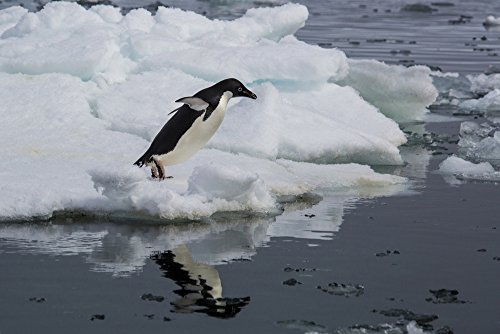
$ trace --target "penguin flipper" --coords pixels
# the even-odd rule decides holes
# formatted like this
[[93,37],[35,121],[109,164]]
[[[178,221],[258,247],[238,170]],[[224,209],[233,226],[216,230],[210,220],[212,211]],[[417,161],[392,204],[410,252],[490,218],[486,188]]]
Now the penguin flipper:
[[187,104],[190,108],[197,111],[201,111],[206,109],[209,105],[209,103],[202,99],[197,97],[184,97],[175,101],[175,102]]

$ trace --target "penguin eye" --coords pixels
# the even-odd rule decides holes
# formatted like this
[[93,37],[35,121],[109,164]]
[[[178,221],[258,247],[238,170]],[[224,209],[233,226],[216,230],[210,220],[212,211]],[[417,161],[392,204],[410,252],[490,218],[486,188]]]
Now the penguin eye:
[[242,92],[242,87],[239,87],[238,90],[238,92]]

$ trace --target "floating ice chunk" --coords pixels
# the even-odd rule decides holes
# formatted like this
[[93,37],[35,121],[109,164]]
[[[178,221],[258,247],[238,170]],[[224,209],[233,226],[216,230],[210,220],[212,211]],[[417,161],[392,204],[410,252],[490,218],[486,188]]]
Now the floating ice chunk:
[[495,127],[492,126],[487,123],[478,124],[478,123],[467,121],[461,123],[459,132],[460,140],[458,144],[459,148],[471,148],[478,144],[482,140],[488,137],[495,131]]
[[[351,87],[341,87],[327,80],[341,81],[353,67],[350,80],[360,86],[372,77],[357,73],[358,63],[349,64],[343,52],[324,49],[298,41],[292,34],[303,25],[307,17],[307,9],[299,5],[287,5],[280,8],[252,10],[241,18],[233,21],[210,20],[200,15],[162,7],[155,16],[143,10],[135,10],[124,16],[112,7],[98,6],[88,10],[74,3],[53,2],[37,13],[29,13],[18,8],[0,11],[0,21],[3,29],[0,39],[0,115],[3,123],[0,170],[0,219],[24,219],[37,216],[49,217],[57,210],[118,211],[172,218],[203,217],[218,211],[236,210],[271,210],[273,196],[294,195],[315,191],[376,195],[391,192],[390,188],[404,188],[405,179],[376,173],[368,167],[353,164],[328,166],[289,160],[305,160],[324,163],[357,162],[380,164],[398,164],[402,162],[398,148],[406,139],[395,122],[387,118]],[[218,149],[204,149],[186,164],[171,167],[167,172],[176,178],[163,183],[149,181],[147,170],[132,170],[130,165],[146,147],[167,118],[167,113],[178,106],[172,101],[208,86],[221,76],[235,76],[247,82],[262,97],[255,101],[233,99],[225,122],[210,145]],[[394,68],[376,62],[372,69],[369,61],[367,68],[382,92],[391,91],[386,97],[392,100],[405,100],[411,95],[405,90],[388,89],[393,80],[399,80],[399,86],[417,76],[418,70]],[[417,92],[417,98],[408,98],[412,106],[423,105],[422,92]],[[214,178],[218,183],[204,183],[204,177]],[[289,57],[286,62],[275,57],[286,53]],[[211,161],[224,167],[212,168]],[[357,88],[363,96],[368,90]],[[230,178],[237,173],[241,178]],[[235,172],[239,168],[247,172]]]
[[480,160],[496,160],[496,161],[500,160],[500,131],[496,131],[492,137],[488,137],[482,140],[474,146],[469,149],[467,153],[467,156]]
[[415,66],[407,68],[403,66],[390,66],[375,60],[354,60],[348,59],[349,71],[348,75],[345,79],[337,81],[342,85],[348,85],[358,90],[363,98],[370,103],[379,108],[382,113],[399,122],[405,122],[417,120],[423,120],[424,116],[428,111],[426,108],[436,100],[438,93],[432,82],[431,73],[430,69],[424,66]]
[[410,321],[406,326],[406,330],[408,333],[409,334],[426,334],[429,333],[423,330],[423,329],[419,327],[416,321]]
[[460,140],[458,144],[459,148],[459,154],[467,158],[480,161],[489,161],[495,164],[498,164],[500,159],[500,131],[496,128],[486,123],[479,125],[473,122],[462,122],[460,130]]
[[459,108],[470,111],[475,111],[485,113],[493,113],[500,112],[500,89],[494,89],[485,96],[481,98],[477,99],[472,99],[464,101],[459,104]]
[[471,83],[471,89],[475,94],[484,95],[495,89],[500,89],[500,74],[496,73],[495,74],[485,75],[487,74],[472,75],[468,75],[467,77]]
[[493,27],[500,26],[500,17],[496,17],[491,15],[489,16],[487,16],[487,17],[483,23],[484,26],[489,27]]
[[471,91],[471,83],[469,79],[465,76],[458,73],[445,73],[434,71],[432,74],[433,83],[437,89],[439,93],[439,98],[433,105],[440,104],[459,104],[452,101],[461,101],[467,99],[471,99],[477,97]]
[[439,164],[439,170],[441,173],[454,174],[477,174],[494,172],[494,169],[490,163],[484,162],[476,164],[469,161],[467,161],[456,156],[451,156]]

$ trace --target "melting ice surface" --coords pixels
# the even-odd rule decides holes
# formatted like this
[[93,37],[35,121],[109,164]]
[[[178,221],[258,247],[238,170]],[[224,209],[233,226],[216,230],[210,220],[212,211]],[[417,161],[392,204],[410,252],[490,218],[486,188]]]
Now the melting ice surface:
[[[87,10],[74,3],[55,2],[48,4],[40,12],[30,13],[18,6],[0,11],[0,116],[2,120],[0,176],[0,220],[51,216],[55,211],[68,210],[138,213],[166,218],[200,218],[221,211],[269,211],[275,207],[277,196],[303,194],[311,191],[371,196],[389,192],[387,186],[403,187],[404,178],[374,172],[367,164],[399,165],[403,163],[398,147],[407,140],[395,121],[421,119],[437,95],[427,68],[390,66],[374,61],[350,61],[340,50],[320,48],[297,40],[293,34],[304,25],[308,16],[307,7],[289,4],[274,8],[251,9],[241,18],[231,21],[210,20],[195,13],[172,8],[160,8],[154,16],[141,8],[124,15],[111,6],[96,6]],[[146,170],[132,166],[167,119],[167,113],[177,107],[174,101],[227,77],[238,77],[260,97],[255,101],[233,99],[224,123],[207,147],[186,163],[170,168],[167,174],[175,176],[171,182],[153,182]]]

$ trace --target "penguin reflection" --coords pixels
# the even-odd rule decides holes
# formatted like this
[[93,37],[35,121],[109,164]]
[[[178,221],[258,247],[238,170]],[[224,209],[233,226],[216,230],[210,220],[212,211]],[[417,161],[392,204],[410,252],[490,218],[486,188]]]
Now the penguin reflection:
[[250,302],[250,297],[238,298],[226,298],[222,297],[222,287],[220,278],[216,269],[209,265],[195,262],[186,246],[182,245],[172,250],[151,255],[151,259],[155,261],[164,273],[164,276],[175,281],[182,288],[173,292],[181,297],[171,303],[174,307],[174,312],[181,313],[188,313],[197,312],[220,318],[227,318],[234,317],[245,306]]

